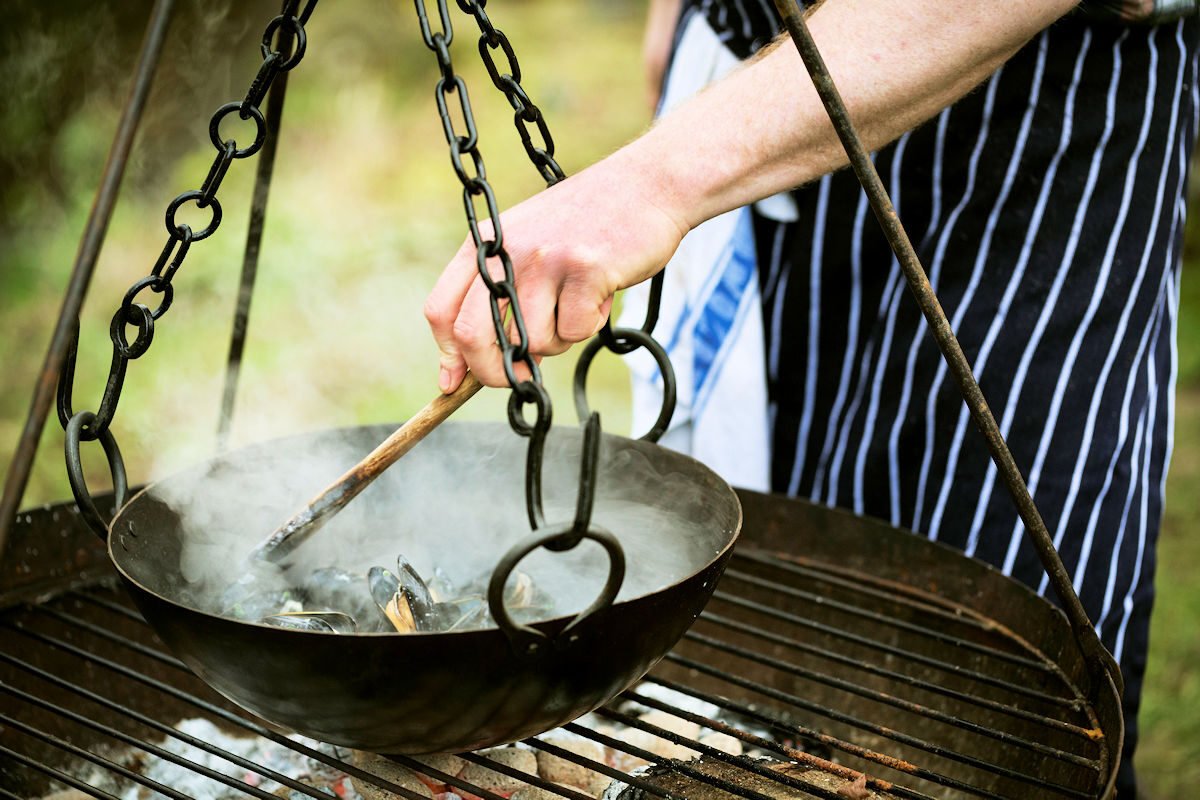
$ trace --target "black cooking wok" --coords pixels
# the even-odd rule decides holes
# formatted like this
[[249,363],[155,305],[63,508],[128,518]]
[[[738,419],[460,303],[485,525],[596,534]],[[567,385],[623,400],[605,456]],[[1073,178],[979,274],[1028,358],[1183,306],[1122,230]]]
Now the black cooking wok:
[[[603,549],[588,540],[566,554],[532,553],[520,565],[548,595],[561,599],[556,617],[533,625],[549,640],[532,658],[498,628],[446,633],[339,634],[285,629],[219,616],[214,598],[242,573],[246,554],[301,503],[391,432],[380,426],[318,433],[239,450],[147,488],[124,507],[110,525],[109,554],[147,620],[176,655],[218,692],[265,719],[323,741],[385,753],[457,752],[513,741],[556,727],[600,705],[636,681],[674,645],[706,604],[732,550],[741,522],[741,508],[730,486],[698,462],[655,445],[608,435],[603,437],[593,523],[613,533],[624,549],[627,572],[616,602],[558,636],[601,591],[610,565]],[[349,569],[392,565],[402,552],[423,575],[438,567],[457,578],[492,568],[513,545],[528,535],[522,487],[525,442],[502,425],[447,423],[385,474],[297,553],[296,572],[334,563]],[[555,429],[547,442],[544,476],[547,520],[569,522],[574,515],[582,436],[578,431]]]

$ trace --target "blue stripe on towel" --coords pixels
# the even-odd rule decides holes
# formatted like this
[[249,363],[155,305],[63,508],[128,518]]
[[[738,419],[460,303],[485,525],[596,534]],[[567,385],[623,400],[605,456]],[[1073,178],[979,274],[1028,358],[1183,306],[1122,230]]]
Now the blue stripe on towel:
[[743,300],[756,275],[756,251],[750,210],[746,207],[741,211],[731,242],[731,255],[706,301],[693,329],[693,370],[694,386],[693,415],[699,415],[709,392],[718,377],[729,350],[728,344],[736,337],[735,325],[744,317]]

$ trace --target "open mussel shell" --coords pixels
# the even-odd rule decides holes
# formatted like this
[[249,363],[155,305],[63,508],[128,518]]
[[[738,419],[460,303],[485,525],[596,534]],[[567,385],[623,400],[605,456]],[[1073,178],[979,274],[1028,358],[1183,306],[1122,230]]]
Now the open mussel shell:
[[357,631],[357,624],[354,618],[342,612],[334,611],[301,611],[275,614],[260,618],[260,622],[271,626],[298,630],[337,633],[353,633]]
[[378,607],[387,617],[398,632],[426,631],[436,629],[436,610],[428,589],[409,564],[407,570],[402,570],[400,577],[381,567],[372,567],[368,573],[368,584],[371,596]]

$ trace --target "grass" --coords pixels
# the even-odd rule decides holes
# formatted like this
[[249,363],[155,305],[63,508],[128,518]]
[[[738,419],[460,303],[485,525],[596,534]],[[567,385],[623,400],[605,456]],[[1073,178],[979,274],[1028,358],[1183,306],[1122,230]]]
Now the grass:
[[[404,419],[435,393],[435,353],[419,311],[422,299],[466,232],[458,192],[433,104],[434,60],[420,44],[408,5],[344,0],[313,17],[306,61],[292,74],[238,404],[235,445],[301,430]],[[79,2],[69,21],[51,18],[29,51],[38,63],[25,71],[20,102],[0,112],[0,136],[22,143],[42,129],[38,97],[59,95],[64,80],[83,81],[83,97],[44,143],[44,166],[21,174],[19,190],[9,192],[0,245],[0,355],[7,381],[0,398],[0,463],[9,463],[114,125],[129,63],[118,59],[73,71],[63,67],[70,53],[97,57],[85,46],[97,8]],[[108,320],[127,287],[147,272],[163,243],[162,209],[173,195],[199,185],[213,156],[205,137],[208,115],[220,102],[240,96],[257,65],[255,38],[262,11],[214,4],[226,14],[176,24],[83,316],[76,398],[80,408],[97,403],[109,361]],[[115,427],[134,481],[151,480],[207,456],[213,448],[229,322],[234,302],[253,166],[238,162],[220,192],[227,216],[217,235],[196,245],[176,280],[176,303],[158,325],[151,352],[131,365]],[[1200,364],[1200,288],[1191,240],[1183,284],[1179,418],[1159,560],[1159,588],[1142,722],[1141,769],[1151,797],[1190,797],[1200,778],[1200,584],[1194,577],[1200,558]],[[574,172],[628,140],[647,124],[638,59],[641,3],[528,1],[499,5],[491,13],[519,52],[525,85],[549,118],[565,170]],[[510,205],[542,186],[518,143],[508,107],[478,62],[464,17],[453,54],[471,89],[488,170],[502,205]],[[61,434],[53,420],[47,427],[26,499],[29,505],[60,499],[68,495],[61,463]],[[628,401],[621,368],[610,358],[590,385],[608,430],[628,430]],[[547,364],[547,380],[561,423],[571,420],[569,356]],[[504,393],[491,391],[459,412],[465,418],[502,420]],[[92,486],[107,485],[101,458],[88,451]],[[75,29],[81,43],[57,51],[47,43]]]

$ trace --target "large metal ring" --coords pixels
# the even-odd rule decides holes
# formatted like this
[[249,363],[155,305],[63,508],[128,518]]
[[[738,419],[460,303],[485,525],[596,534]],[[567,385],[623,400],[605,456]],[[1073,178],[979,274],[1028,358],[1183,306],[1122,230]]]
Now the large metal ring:
[[[514,652],[519,658],[534,659],[542,656],[550,644],[559,649],[567,648],[579,639],[577,629],[589,619],[612,605],[622,585],[625,573],[625,557],[620,544],[614,535],[602,529],[590,528],[580,536],[572,524],[550,534],[534,533],[517,543],[503,556],[492,574],[488,589],[488,605],[494,620],[507,637]],[[609,571],[604,587],[594,602],[575,617],[553,640],[546,634],[529,625],[516,624],[504,604],[504,590],[508,578],[519,562],[531,552],[541,547],[553,548],[555,543],[570,538],[593,540],[602,545],[609,556]]]
[[[613,330],[614,341],[618,344],[620,353],[627,353],[642,347],[648,350],[655,360],[663,377],[663,400],[659,415],[651,429],[639,438],[645,441],[656,442],[666,432],[674,411],[677,399],[675,375],[668,355],[663,347],[651,336],[640,329],[628,328],[618,328]],[[581,420],[586,420],[591,413],[587,398],[586,380],[591,363],[600,349],[607,346],[601,338],[594,338],[587,343],[578,360],[574,375],[574,397],[577,414]]]
[[[67,471],[73,494],[82,516],[92,530],[103,540],[107,541],[108,525],[98,510],[87,486],[81,459],[80,446],[84,429],[95,421],[95,413],[83,411],[74,415],[67,424],[65,440],[65,458]],[[107,458],[113,485],[114,511],[122,507],[127,499],[127,478],[122,456],[111,430],[105,428],[98,437]]]

